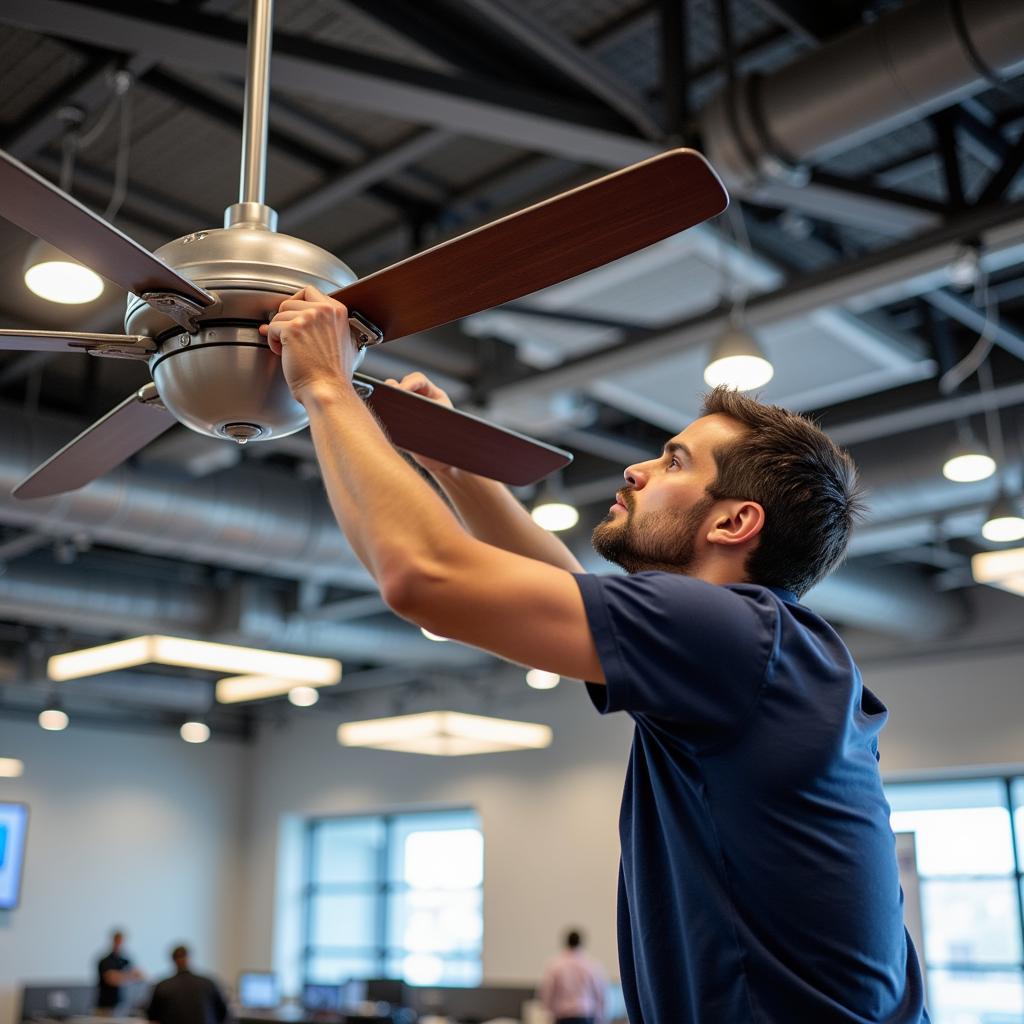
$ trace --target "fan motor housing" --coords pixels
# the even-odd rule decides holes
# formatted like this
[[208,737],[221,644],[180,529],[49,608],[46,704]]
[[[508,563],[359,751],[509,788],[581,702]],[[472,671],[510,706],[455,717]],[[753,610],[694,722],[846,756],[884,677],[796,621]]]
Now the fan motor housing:
[[156,250],[156,255],[218,298],[218,302],[198,316],[198,330],[189,332],[141,298],[129,294],[125,320],[126,333],[146,335],[157,339],[158,349],[148,364],[163,405],[182,423],[200,433],[246,443],[286,436],[304,428],[309,422],[304,408],[292,398],[277,358],[257,328],[271,319],[284,299],[310,284],[328,294],[356,280],[352,271],[334,255],[307,241],[268,230],[267,218],[255,218],[223,228],[200,231],[177,239]]

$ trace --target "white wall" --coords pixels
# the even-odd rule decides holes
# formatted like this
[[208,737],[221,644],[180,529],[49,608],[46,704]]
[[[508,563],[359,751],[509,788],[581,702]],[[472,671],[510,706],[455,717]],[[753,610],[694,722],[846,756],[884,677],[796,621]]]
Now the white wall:
[[243,815],[243,771],[248,752],[241,744],[212,741],[200,747],[186,744],[173,734],[133,733],[73,725],[63,733],[46,733],[32,721],[0,721],[0,756],[18,757],[26,763],[21,779],[0,779],[0,800],[21,800],[31,805],[21,903],[16,910],[0,913],[0,1022],[15,1021],[22,981],[92,981],[112,925],[127,931],[127,951],[148,975],[167,973],[169,948],[179,940],[191,944],[197,964],[232,979],[237,969],[239,841]]
[[[246,840],[248,862],[242,955],[252,966],[270,965],[277,850],[283,818],[413,808],[432,805],[473,806],[481,815],[485,838],[484,916],[485,920],[484,976],[487,981],[533,983],[567,926],[578,924],[588,933],[591,950],[615,975],[615,900],[618,858],[617,818],[631,733],[630,722],[617,715],[601,721],[578,683],[563,682],[557,690],[541,693],[527,690],[520,670],[510,670],[508,686],[513,697],[489,708],[463,701],[452,709],[489,712],[553,725],[555,743],[545,750],[455,758],[440,758],[340,747],[336,741],[337,715],[292,716],[286,725],[262,735],[254,753],[252,779],[255,794]],[[361,702],[357,718],[393,713],[392,706]],[[424,710],[431,702],[425,701],[407,711]]]

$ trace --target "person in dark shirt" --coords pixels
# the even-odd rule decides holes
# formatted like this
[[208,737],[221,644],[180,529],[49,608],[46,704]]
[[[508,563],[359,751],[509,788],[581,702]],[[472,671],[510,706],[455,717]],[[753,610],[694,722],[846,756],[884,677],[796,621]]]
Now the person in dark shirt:
[[143,979],[143,973],[133,967],[130,960],[123,952],[124,934],[121,930],[115,930],[111,937],[111,950],[97,963],[98,987],[96,1003],[97,1009],[106,1013],[112,1012],[122,1001],[122,989],[125,984]]
[[227,1005],[217,985],[212,979],[192,973],[189,966],[189,950],[183,945],[178,945],[170,955],[177,971],[174,975],[159,982],[154,988],[147,1012],[148,1019],[159,1024],[221,1024],[227,1017]]
[[[489,480],[421,458],[457,511],[458,517],[393,447],[350,383],[357,356],[344,306],[309,287],[284,303],[264,331],[296,399],[305,406],[331,509],[391,609],[418,626],[520,663],[585,681],[598,711],[627,713],[636,725],[620,816],[619,942],[620,972],[630,1024],[919,1024],[928,1020],[918,959],[903,923],[895,844],[878,766],[878,736],[888,712],[866,686],[839,635],[799,599],[842,561],[859,505],[853,461],[808,419],[722,388],[707,394],[701,416],[667,441],[659,455],[626,468],[624,485],[592,537],[595,549],[627,575],[588,575],[564,543],[537,527],[507,489]],[[411,374],[397,386],[448,405],[447,396],[420,374]]]

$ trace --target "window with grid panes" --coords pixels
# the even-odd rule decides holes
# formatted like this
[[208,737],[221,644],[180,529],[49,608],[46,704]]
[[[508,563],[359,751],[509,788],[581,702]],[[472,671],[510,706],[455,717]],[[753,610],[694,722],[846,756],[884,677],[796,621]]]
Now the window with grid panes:
[[1019,832],[1024,822],[1024,778],[981,778],[930,782],[892,783],[885,787],[892,809],[891,823],[895,832],[915,833],[925,949],[918,951],[926,970],[929,1008],[934,1024],[1019,1024],[1024,1020],[1024,911],[1021,868],[1024,851]]
[[313,819],[307,827],[307,881],[304,893],[303,979],[306,983],[335,984],[351,978],[398,978],[415,985],[475,985],[481,982],[483,839],[477,814],[470,809],[382,815]]

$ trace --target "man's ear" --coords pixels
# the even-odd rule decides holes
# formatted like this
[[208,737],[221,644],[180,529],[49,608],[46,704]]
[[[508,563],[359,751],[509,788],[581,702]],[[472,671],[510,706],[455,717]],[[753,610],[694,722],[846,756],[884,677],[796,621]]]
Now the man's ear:
[[708,543],[734,546],[749,542],[759,537],[765,523],[765,512],[761,505],[752,501],[737,501],[721,502],[717,509],[707,536]]

